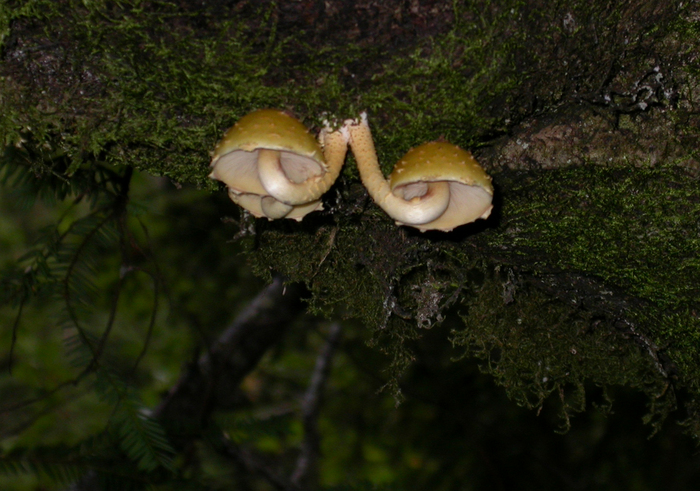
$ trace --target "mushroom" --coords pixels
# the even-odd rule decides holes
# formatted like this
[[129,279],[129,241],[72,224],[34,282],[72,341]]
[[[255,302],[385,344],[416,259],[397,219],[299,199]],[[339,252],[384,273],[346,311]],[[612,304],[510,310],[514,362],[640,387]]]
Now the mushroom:
[[397,224],[415,227],[422,231],[431,230],[449,231],[461,225],[489,216],[492,208],[493,187],[490,178],[470,153],[448,142],[436,141],[423,144],[410,150],[396,165],[388,180],[383,175],[380,168],[366,114],[362,113],[360,120],[347,120],[343,128],[356,161],[361,180],[374,200]]
[[253,112],[241,118],[232,128],[227,131],[215,148],[211,164],[212,170],[210,177],[224,182],[228,188],[230,198],[257,217],[265,217],[269,219],[290,218],[300,221],[307,213],[324,209],[320,198],[330,187],[338,176],[347,152],[347,142],[342,132],[324,128],[319,136],[321,144],[310,134],[301,122],[284,112],[272,109],[261,109]]

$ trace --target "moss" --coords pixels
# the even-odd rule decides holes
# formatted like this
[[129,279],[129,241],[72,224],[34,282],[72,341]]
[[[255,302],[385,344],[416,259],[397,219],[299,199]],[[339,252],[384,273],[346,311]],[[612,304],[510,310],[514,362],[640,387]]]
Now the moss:
[[[483,5],[472,2],[453,2],[452,24],[441,34],[407,47],[384,47],[360,40],[350,44],[336,40],[307,45],[308,34],[278,26],[278,10],[274,3],[260,3],[247,18],[232,12],[190,11],[167,2],[126,1],[117,5],[67,0],[60,2],[34,2],[8,9],[5,19],[15,19],[13,42],[4,48],[11,61],[3,79],[3,93],[15,95],[2,99],[3,115],[0,130],[7,142],[52,140],[51,151],[71,156],[70,170],[97,160],[116,165],[133,165],[142,170],[211,189],[217,187],[206,178],[209,151],[226,128],[250,109],[267,106],[289,108],[316,129],[324,117],[343,119],[370,110],[382,162],[388,166],[413,145],[442,136],[464,147],[473,147],[500,133],[534,107],[555,107],[571,88],[572,80],[581,92],[601,81],[583,79],[584,74],[606,74],[590,67],[600,64],[600,50],[579,50],[580,58],[563,63],[546,55],[557,45],[573,46],[602,43],[614,53],[619,30],[633,24],[619,7],[608,12],[601,5],[568,2],[553,10],[534,8],[516,0]],[[559,86],[560,95],[540,93],[539,87]],[[46,44],[54,48],[40,56],[32,54]],[[595,18],[596,32],[580,27]],[[645,28],[634,26],[633,32],[640,38]],[[42,31],[47,18],[54,28]],[[562,82],[542,84],[543,77]]]
[[[279,107],[294,111],[313,130],[326,118],[345,119],[368,109],[384,171],[413,145],[442,136],[466,148],[484,146],[528,115],[553,111],[567,100],[616,113],[625,109],[626,99],[614,107],[603,102],[606,92],[628,94],[654,63],[663,57],[661,38],[678,11],[660,9],[657,15],[635,9],[637,2],[609,8],[607,3],[561,2],[554,8],[514,0],[503,2],[453,2],[453,22],[433,37],[404,47],[372,42],[309,41],[311,35],[280,26],[275,2],[257,4],[245,17],[219,2],[203,13],[167,2],[93,2],[66,0],[58,2],[13,2],[0,18],[6,64],[0,70],[0,138],[13,148],[3,158],[30,163],[36,174],[67,179],[81,168],[125,165],[214,191],[219,186],[207,178],[210,150],[227,127],[252,108]],[[533,282],[509,303],[500,291],[531,276],[565,272],[585,276],[610,289],[612,298],[633,298],[629,318],[676,361],[685,384],[694,389],[700,379],[697,338],[698,222],[700,207],[697,182],[677,168],[585,167],[527,174],[505,171],[495,176],[500,202],[491,221],[462,228],[450,235],[423,233],[396,227],[360,190],[351,158],[339,182],[326,199],[327,212],[315,214],[301,223],[256,221],[256,236],[243,238],[251,265],[263,278],[275,271],[308,285],[314,312],[359,318],[372,329],[375,343],[392,355],[393,382],[412,357],[405,344],[448,314],[454,305],[470,309],[465,321],[471,330],[454,338],[495,362],[493,373],[517,400],[534,407],[562,388],[564,415],[581,407],[584,385],[630,384],[653,395],[659,386],[646,357],[617,334],[610,312],[573,308],[560,299],[547,300]],[[675,123],[686,132],[679,141],[688,159],[697,154],[697,125],[691,108],[679,105]],[[697,21],[680,21],[679,35],[687,53],[697,45]],[[697,67],[686,67],[684,104],[697,102]],[[630,67],[622,78],[608,79],[621,59]],[[543,382],[542,359],[550,369],[556,382]],[[501,266],[514,274],[512,282],[494,273]],[[659,106],[659,115],[676,106],[671,97]],[[621,118],[622,128],[639,126],[637,118]],[[587,334],[600,315],[606,328]],[[499,360],[491,358],[494,348],[502,351]],[[583,355],[568,355],[572,346]],[[635,23],[646,14],[648,23]]]
[[[3,76],[3,114],[2,129],[4,141],[23,147],[52,140],[49,156],[57,152],[71,156],[71,171],[97,160],[113,165],[132,165],[140,170],[212,189],[216,186],[207,179],[208,153],[224,130],[244,113],[258,107],[281,107],[290,109],[315,128],[324,117],[348,118],[367,108],[375,118],[379,143],[386,162],[393,162],[411,146],[427,138],[445,136],[469,146],[483,130],[492,131],[500,125],[489,115],[488,106],[516,84],[519,76],[509,68],[509,55],[490,42],[476,26],[453,31],[392,58],[383,50],[362,49],[357,45],[310,47],[299,42],[298,34],[279,35],[272,11],[276,6],[261,4],[255,23],[241,18],[207,17],[200,26],[196,15],[165,2],[151,3],[146,11],[140,1],[122,2],[121,7],[69,0],[44,5],[41,15],[56,26],[40,34],[42,22],[17,9],[14,44],[5,47],[13,63]],[[375,58],[376,73],[361,73],[368,56]],[[44,43],[55,47],[40,58],[33,53]],[[347,67],[358,67],[350,74]]]
[[495,235],[491,244],[519,244],[537,250],[541,254],[540,267],[572,270],[599,277],[607,284],[621,288],[630,294],[664,309],[686,308],[695,304],[699,293],[700,263],[696,257],[700,244],[697,234],[700,199],[697,180],[681,170],[673,168],[640,169],[630,168],[579,167],[543,172],[522,178],[510,191],[503,206],[504,231],[518,230],[517,235]]
[[341,216],[327,212],[316,214],[300,223],[285,221],[257,221],[255,239],[247,239],[249,263],[258,274],[270,277],[273,272],[284,275],[290,282],[304,282],[312,293],[308,303],[315,314],[360,319],[370,330],[373,344],[389,355],[390,388],[398,394],[398,379],[413,358],[406,342],[420,338],[422,331],[443,320],[446,309],[455,304],[482,275],[478,272],[485,267],[476,256],[466,255],[459,244],[448,240],[440,233],[422,234],[415,230],[397,227],[375,205],[370,205],[372,214],[358,206],[352,214]]
[[[312,293],[310,304],[316,312],[360,318],[373,332],[374,339],[394,358],[390,370],[396,378],[412,359],[406,343],[421,336],[421,330],[441,322],[455,305],[467,305],[466,330],[455,335],[455,341],[489,360],[487,366],[514,399],[529,407],[538,407],[552,394],[560,399],[564,428],[570,415],[586,407],[586,387],[633,386],[645,392],[653,402],[650,415],[661,420],[675,405],[675,393],[662,390],[676,377],[675,387],[697,394],[700,377],[700,323],[697,317],[700,264],[697,260],[700,195],[697,180],[678,168],[628,168],[580,167],[528,174],[504,172],[497,181],[506,188],[498,214],[486,229],[481,222],[451,235],[423,233],[396,227],[382,213],[372,214],[357,208],[353,215],[323,214],[302,223],[258,222],[257,240],[248,256],[258,273],[278,271],[293,281],[305,281]],[[551,294],[538,278],[563,272],[589,279],[598,289],[592,294],[579,284],[555,285],[550,288],[569,291],[570,296]],[[494,274],[493,265],[508,272],[506,276]]]
[[534,289],[524,286],[505,299],[503,285],[508,282],[507,269],[498,269],[490,275],[475,297],[468,302],[468,315],[463,315],[465,328],[453,331],[453,344],[467,348],[465,357],[476,355],[484,360],[482,369],[493,375],[498,383],[503,386],[513,400],[526,407],[542,409],[546,401],[552,397],[557,400],[562,432],[569,429],[571,416],[588,408],[593,404],[609,409],[612,403],[606,391],[615,386],[628,386],[644,392],[655,405],[651,410],[654,418],[662,419],[676,407],[673,395],[664,391],[666,383],[659,377],[655,366],[641,347],[629,342],[628,336],[581,307],[553,299]]
[[[657,366],[669,377],[679,376],[679,387],[686,387],[696,398],[700,376],[700,321],[697,314],[700,279],[700,263],[697,259],[700,242],[697,232],[700,222],[700,192],[696,178],[677,168],[630,168],[578,167],[518,176],[512,181],[502,209],[503,221],[499,229],[481,237],[489,246],[499,251],[508,244],[507,262],[518,265],[520,257],[527,255],[532,274],[543,275],[565,271],[596,279],[601,287],[597,299],[588,301],[587,309],[594,312],[606,301],[612,306],[616,300],[621,302],[617,314],[634,322],[638,331],[648,338],[643,344],[658,357],[667,357],[673,362]],[[579,304],[586,293],[579,291]],[[576,291],[574,284],[565,286]]]

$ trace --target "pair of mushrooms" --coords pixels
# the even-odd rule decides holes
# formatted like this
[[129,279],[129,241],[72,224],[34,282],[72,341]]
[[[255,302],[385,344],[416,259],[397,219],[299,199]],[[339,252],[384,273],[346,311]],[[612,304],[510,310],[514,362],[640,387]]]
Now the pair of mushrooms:
[[323,209],[321,198],[337,178],[344,162],[349,144],[355,158],[362,182],[374,200],[397,224],[415,227],[422,231],[431,230],[449,231],[458,226],[489,216],[492,208],[493,187],[490,178],[468,151],[446,142],[430,142],[411,149],[396,165],[388,180],[381,172],[366,114],[358,120],[349,120],[337,131],[326,126],[321,132],[318,143],[300,121],[281,111],[264,108],[244,116],[227,132],[215,148],[210,177],[225,182],[231,199],[257,217],[290,218],[299,221],[310,212]]

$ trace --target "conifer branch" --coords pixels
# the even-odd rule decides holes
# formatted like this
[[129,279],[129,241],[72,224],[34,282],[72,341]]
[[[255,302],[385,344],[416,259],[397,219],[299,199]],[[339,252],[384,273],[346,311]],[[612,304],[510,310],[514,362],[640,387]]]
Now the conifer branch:
[[92,354],[92,360],[87,366],[79,378],[94,370],[97,365],[99,354],[98,348],[93,345],[78,318],[77,312],[72,304],[72,297],[71,293],[70,282],[78,263],[78,260],[90,241],[105,224],[113,217],[112,213],[108,213],[84,236],[76,251],[73,254],[64,277],[63,284],[63,292],[66,309],[72,324],[76,329],[81,340],[84,346],[88,348]]
[[148,349],[155,325],[156,320],[159,307],[159,302],[161,291],[161,285],[164,283],[162,279],[163,277],[156,257],[153,253],[153,248],[150,239],[148,228],[139,218],[138,222],[144,234],[146,242],[146,248],[144,255],[148,261],[152,264],[154,271],[152,272],[142,269],[141,270],[151,278],[153,283],[153,292],[154,296],[151,314],[145,337],[144,344],[132,367],[131,372],[133,375]]
[[153,305],[150,318],[142,348],[137,357],[131,369],[132,375],[136,371],[141,361],[147,352],[155,325],[159,305],[160,287],[160,282],[158,278],[152,274],[144,271],[147,274],[152,278],[154,293]]

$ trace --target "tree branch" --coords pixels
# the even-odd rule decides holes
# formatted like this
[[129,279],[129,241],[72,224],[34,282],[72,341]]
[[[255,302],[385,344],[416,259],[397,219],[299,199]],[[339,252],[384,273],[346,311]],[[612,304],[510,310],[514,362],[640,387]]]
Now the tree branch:
[[226,455],[253,474],[261,476],[277,491],[298,491],[300,488],[279,475],[270,468],[266,463],[261,461],[257,456],[248,451],[233,444],[230,440],[222,438],[221,441],[223,445]]
[[330,373],[332,358],[341,336],[341,323],[334,322],[330,327],[327,340],[318,356],[312,376],[302,404],[302,416],[305,434],[301,448],[301,452],[297,460],[296,467],[291,479],[293,484],[302,488],[310,480],[320,454],[320,436],[318,428],[318,418],[322,401],[322,397],[325,384]]
[[[189,367],[153,412],[153,417],[159,420],[166,429],[170,440],[176,447],[183,447],[193,438],[197,438],[212,412],[219,409],[232,409],[241,380],[257,365],[266,351],[280,340],[292,320],[304,310],[301,300],[303,288],[300,284],[284,285],[282,277],[276,277],[271,284],[262,290],[248,306],[221,334],[210,350]],[[93,491],[98,489],[96,472],[89,472],[71,486],[68,491]],[[238,456],[237,460],[250,468],[251,460],[243,458],[230,447],[229,454]],[[255,465],[256,469],[261,472],[260,465]]]
[[154,415],[169,429],[182,428],[199,429],[214,409],[231,409],[236,403],[235,395],[242,380],[257,364],[265,352],[280,340],[291,320],[304,310],[300,299],[303,289],[300,285],[284,285],[282,278],[276,277],[270,285],[263,290],[220,336],[208,352],[193,363],[154,411]]

